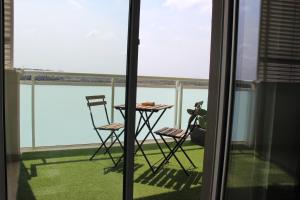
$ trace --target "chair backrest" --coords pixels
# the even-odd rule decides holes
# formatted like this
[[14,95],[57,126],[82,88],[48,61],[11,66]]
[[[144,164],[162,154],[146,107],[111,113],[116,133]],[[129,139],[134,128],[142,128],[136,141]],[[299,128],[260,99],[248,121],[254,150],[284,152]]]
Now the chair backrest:
[[92,107],[100,106],[104,106],[105,113],[108,125],[109,123],[110,125],[110,121],[109,119],[107,110],[106,106],[107,102],[105,100],[105,95],[96,95],[92,96],[86,96],[87,104],[87,105],[89,109],[92,122],[92,123],[94,127],[95,128],[96,128],[95,121],[94,123],[94,118],[92,110]]
[[89,107],[101,105],[106,105],[106,101],[103,99],[105,99],[105,95],[97,95],[93,96],[86,96],[87,104]]
[[194,127],[196,123],[196,119],[199,108],[195,107],[195,109],[193,110],[189,109],[188,114],[189,112],[190,116],[188,122],[187,128],[187,132],[191,132]]
[[181,141],[183,142],[190,134],[193,130],[195,126],[196,122],[196,120],[195,120],[197,115],[196,112],[197,107],[196,109],[195,107],[195,110],[189,109],[188,108],[188,112],[190,115],[188,122],[188,124]]

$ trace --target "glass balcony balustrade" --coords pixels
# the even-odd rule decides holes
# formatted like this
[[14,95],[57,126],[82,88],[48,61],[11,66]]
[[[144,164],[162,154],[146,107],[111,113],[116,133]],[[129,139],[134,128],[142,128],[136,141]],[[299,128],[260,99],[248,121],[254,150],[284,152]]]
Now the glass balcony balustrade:
[[[114,109],[114,105],[124,104],[125,90],[125,76],[98,74],[80,74],[48,72],[24,71],[23,70],[20,83],[20,122],[21,148],[26,148],[65,145],[72,145],[93,144],[98,142],[97,136],[94,132],[86,103],[85,96],[101,94],[106,96],[106,100],[108,104],[108,111],[111,121],[119,122],[123,123],[123,119],[119,111]],[[174,105],[172,109],[168,110],[158,123],[156,127],[168,126],[171,127],[186,127],[188,116],[185,109],[193,107],[194,103],[201,100],[205,102],[204,106],[206,109],[208,94],[208,80],[161,77],[139,77],[137,93],[137,102],[152,101],[157,103]],[[99,111],[96,115],[98,124],[105,123],[105,117],[104,112]],[[143,139],[146,130],[139,135],[138,139]]]
[[[93,144],[99,141],[92,127],[88,110],[86,103],[85,96],[101,94],[105,95],[108,106],[108,111],[111,121],[119,122],[123,123],[123,119],[119,111],[114,109],[114,105],[124,104],[125,88],[125,76],[98,74],[87,74],[52,72],[28,71],[23,71],[20,82],[20,134],[21,148],[26,148],[65,145],[72,145]],[[187,124],[188,114],[185,110],[192,107],[196,101],[204,101],[204,108],[207,108],[208,94],[208,80],[203,79],[199,79],[160,77],[139,77],[137,93],[137,102],[152,101],[158,103],[174,105],[174,107],[166,112],[159,122],[156,127],[160,127],[164,126],[185,128]],[[233,135],[233,139],[238,142],[244,142],[249,141],[247,129],[247,113],[239,113],[239,123],[234,124],[237,131]],[[235,106],[246,107],[250,107],[252,103],[248,97],[252,95],[252,91],[251,87],[246,88],[240,91],[240,98]],[[105,116],[103,112],[99,111],[96,115],[99,124],[105,121]],[[139,135],[138,139],[143,139],[146,130]]]

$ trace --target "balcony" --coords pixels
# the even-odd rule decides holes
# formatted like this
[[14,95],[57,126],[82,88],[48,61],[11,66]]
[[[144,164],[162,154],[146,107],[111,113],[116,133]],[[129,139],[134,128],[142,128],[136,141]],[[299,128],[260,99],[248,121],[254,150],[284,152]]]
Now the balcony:
[[[21,70],[20,91],[20,144],[22,155],[18,192],[18,199],[94,199],[101,196],[101,199],[121,199],[122,189],[122,163],[115,168],[107,154],[98,154],[93,162],[88,160],[98,146],[98,138],[92,127],[88,110],[86,103],[85,96],[89,95],[104,94],[108,103],[108,110],[111,121],[123,122],[122,116],[113,106],[124,103],[125,97],[125,76],[119,75],[95,74],[86,74]],[[134,190],[135,199],[191,199],[201,193],[204,148],[193,144],[189,139],[185,144],[184,148],[196,165],[197,169],[190,169],[190,176],[186,176],[174,158],[158,174],[153,174],[140,152],[135,156]],[[167,110],[157,125],[155,129],[165,126],[186,128],[188,116],[185,109],[193,107],[195,102],[203,100],[206,109],[208,94],[208,80],[161,77],[138,77],[137,102],[148,101],[173,105],[173,109]],[[162,159],[161,153],[153,143],[153,138],[150,137],[143,146],[150,161],[154,163]],[[237,143],[248,143],[247,131],[242,131],[234,136]],[[189,168],[190,164],[180,150],[177,155],[185,167]],[[118,158],[122,153],[119,148],[113,146],[113,157]],[[251,95],[251,88],[240,90],[241,96]],[[239,106],[251,106],[251,102],[241,100]],[[246,128],[244,124],[236,124],[238,130]],[[143,131],[137,139],[142,140],[147,132]],[[104,120],[104,114],[99,113],[99,121]],[[245,114],[241,113],[239,117],[243,118]],[[167,152],[166,146],[162,149]]]
[[[22,158],[18,191],[18,199],[93,199],[106,193],[106,199],[121,199],[123,166],[121,162],[115,169],[107,154],[99,153],[93,162],[88,160],[98,146],[99,139],[93,130],[86,102],[85,96],[89,95],[104,94],[108,103],[108,111],[111,121],[124,122],[120,112],[114,109],[115,105],[124,104],[125,96],[125,75],[85,74],[26,70],[20,72],[20,142]],[[176,161],[172,161],[158,173],[153,175],[140,151],[135,158],[135,199],[144,199],[169,198],[170,194],[175,199],[181,197],[187,198],[200,193],[204,149],[187,141],[185,145],[185,149],[198,168],[192,170],[190,176],[186,176]],[[208,88],[208,80],[161,77],[138,77],[138,93],[137,102],[148,101],[173,105],[172,109],[167,110],[157,125],[156,129],[164,126],[177,127],[186,127],[189,115],[184,110],[192,107],[196,101],[202,100],[207,104]],[[143,146],[150,161],[154,163],[161,160],[162,154],[153,143],[153,138],[150,137]],[[181,152],[178,152],[179,158],[188,169],[190,165]],[[122,152],[118,147],[113,147],[113,157],[118,158]],[[146,130],[139,135],[138,140],[142,140],[146,134]],[[99,121],[104,120],[104,113],[99,113]],[[70,194],[66,198],[67,191],[75,191]],[[164,145],[163,151],[168,152]],[[53,181],[53,187],[48,184]]]

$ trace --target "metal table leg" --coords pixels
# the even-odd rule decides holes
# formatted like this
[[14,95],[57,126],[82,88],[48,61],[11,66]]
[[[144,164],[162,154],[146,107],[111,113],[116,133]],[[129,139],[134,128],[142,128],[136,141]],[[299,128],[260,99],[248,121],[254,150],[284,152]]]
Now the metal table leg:
[[165,111],[165,109],[157,119],[153,126],[151,127],[150,123],[149,121],[151,116],[150,115],[148,116],[146,111],[145,113],[146,117],[145,119],[142,112],[140,112],[143,119],[146,124],[146,125],[148,129],[149,130],[147,134],[143,140],[141,144],[142,145],[147,139],[150,134],[151,134],[153,138],[160,150],[164,157],[165,159],[166,157],[166,156],[162,149],[162,148],[159,143],[155,137],[154,132],[153,134],[153,130],[160,119],[163,115]]
[[[137,150],[136,148],[135,155],[139,150],[143,153],[142,154],[153,173],[155,172],[154,168],[151,164],[149,160],[142,147],[142,146],[149,136],[151,134],[155,142],[159,148],[165,159],[166,160],[168,161],[167,157],[162,149],[161,145],[159,143],[155,137],[153,130],[163,115],[167,109],[164,109],[156,120],[152,126],[151,127],[150,120],[154,113],[154,111],[150,111],[150,114],[147,114],[148,111],[139,111],[140,115],[140,116],[136,130],[135,135],[135,139],[137,146]],[[146,125],[147,129],[148,127],[148,132],[144,138],[141,142],[141,144],[137,139],[138,136]],[[121,109],[118,109],[124,119],[125,121],[125,115]],[[119,159],[116,164],[117,166],[124,156],[124,152],[123,154]],[[144,115],[145,112],[145,117]]]

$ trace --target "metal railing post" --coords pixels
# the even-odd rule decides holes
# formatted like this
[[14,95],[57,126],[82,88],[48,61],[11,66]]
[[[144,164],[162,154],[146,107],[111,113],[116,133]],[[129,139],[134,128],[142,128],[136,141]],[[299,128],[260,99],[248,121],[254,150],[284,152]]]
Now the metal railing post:
[[175,91],[175,102],[174,106],[175,104],[174,111],[174,127],[178,128],[178,110],[179,94],[179,82],[180,81],[176,80]]
[[111,78],[111,123],[115,122],[114,121],[114,114],[115,98],[115,82],[114,78]]
[[179,93],[178,106],[179,104],[178,109],[178,128],[181,128],[182,116],[182,105],[183,101],[182,103],[183,95],[183,85],[181,81],[179,84]]
[[[115,98],[115,82],[114,78],[111,78],[111,123],[115,122],[114,121],[114,114]],[[111,143],[112,143],[114,138],[112,137],[114,137],[112,134],[111,139]]]
[[32,148],[35,148],[36,146],[35,129],[35,75],[32,75],[31,78],[31,117],[32,133]]

